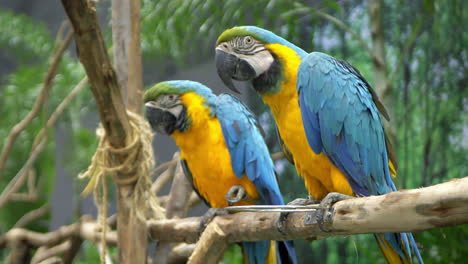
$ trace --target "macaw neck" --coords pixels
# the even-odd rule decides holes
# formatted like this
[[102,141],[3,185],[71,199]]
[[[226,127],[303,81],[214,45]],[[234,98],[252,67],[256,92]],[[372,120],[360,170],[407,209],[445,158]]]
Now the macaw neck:
[[268,44],[264,46],[271,51],[276,57],[279,62],[281,71],[278,73],[281,77],[276,80],[275,88],[270,90],[270,92],[266,92],[262,94],[263,100],[265,103],[269,105],[274,115],[278,117],[282,110],[288,110],[284,108],[284,104],[293,100],[297,102],[298,98],[296,88],[297,74],[298,68],[301,62],[301,58],[305,54],[299,54],[294,50],[284,45],[278,44]]
[[181,98],[183,104],[186,108],[187,114],[187,118],[190,119],[190,123],[187,129],[183,132],[177,130],[173,133],[171,135],[174,139],[177,145],[184,151],[184,149],[191,148],[196,146],[198,142],[202,141],[211,140],[211,137],[206,135],[206,131],[213,126],[219,126],[219,122],[212,114],[210,108],[206,106],[205,101],[203,97],[193,92],[184,94]]

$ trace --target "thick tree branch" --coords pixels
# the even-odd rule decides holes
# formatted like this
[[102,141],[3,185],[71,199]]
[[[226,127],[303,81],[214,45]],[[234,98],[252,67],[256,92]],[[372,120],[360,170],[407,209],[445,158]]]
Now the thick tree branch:
[[[240,213],[217,217],[207,228],[198,242],[190,263],[211,263],[204,261],[216,260],[222,252],[215,252],[224,248],[227,244],[242,241],[275,240],[310,239],[325,238],[330,236],[390,232],[414,232],[455,225],[468,224],[468,177],[424,188],[398,191],[385,195],[352,199],[339,202],[335,204],[331,222],[325,226],[333,231],[329,233],[322,232],[317,224],[303,225],[305,213],[291,213],[287,220],[284,234],[276,228],[276,223],[279,213]],[[194,243],[198,241],[197,230],[201,218],[186,218],[179,220],[171,220],[149,221],[148,225],[151,237],[157,238],[161,241],[168,241]]]
[[[98,108],[101,122],[106,134],[106,139],[111,147],[115,149],[122,149],[132,144],[130,137],[132,132],[116,74],[110,62],[97,18],[94,2],[85,0],[61,0],[74,29],[77,48],[79,57],[85,69],[91,84],[91,89],[94,95]],[[132,210],[135,189],[133,184],[125,185],[118,185],[118,212],[119,254],[119,263],[145,263],[147,243],[142,237],[146,237],[146,227],[137,216],[134,209]],[[114,153],[111,158],[114,166],[118,166],[125,161],[125,155]],[[117,173],[116,177],[122,182],[136,177],[130,173]],[[135,2],[129,6],[134,7]],[[138,9],[131,12],[139,12]]]
[[62,3],[73,27],[76,45],[79,58],[84,67],[91,84],[91,90],[95,98],[98,108],[101,122],[107,134],[110,145],[116,148],[122,148],[131,142],[126,142],[129,129],[129,123],[128,119],[115,72],[110,61],[99,24],[96,15],[96,10],[93,1],[79,0],[62,0]]

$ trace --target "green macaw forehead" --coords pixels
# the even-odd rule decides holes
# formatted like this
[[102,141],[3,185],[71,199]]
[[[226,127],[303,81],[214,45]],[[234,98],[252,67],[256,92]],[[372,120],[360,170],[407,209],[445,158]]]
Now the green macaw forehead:
[[224,31],[218,38],[216,44],[217,45],[224,42],[229,41],[237,37],[250,36],[266,44],[278,44],[286,46],[290,48],[295,51],[298,55],[302,57],[308,54],[303,50],[281,37],[270,31],[254,26],[238,26]]
[[248,26],[241,26],[239,27],[234,27],[230,29],[224,31],[218,38],[216,44],[217,45],[223,42],[229,41],[237,37],[251,36],[258,40],[263,41],[260,36],[253,31],[249,31]]
[[145,103],[149,101],[155,101],[159,96],[167,94],[183,94],[184,92],[182,89],[178,88],[170,83],[171,82],[162,82],[155,85],[151,88],[146,91],[144,95],[144,101]]
[[173,81],[167,81],[159,83],[155,85],[151,88],[146,91],[144,95],[144,102],[155,101],[158,97],[162,95],[171,94],[182,95],[189,92],[194,92],[198,94],[203,97],[208,105],[212,104],[216,97],[209,88],[200,83],[192,81],[184,80],[177,80]]

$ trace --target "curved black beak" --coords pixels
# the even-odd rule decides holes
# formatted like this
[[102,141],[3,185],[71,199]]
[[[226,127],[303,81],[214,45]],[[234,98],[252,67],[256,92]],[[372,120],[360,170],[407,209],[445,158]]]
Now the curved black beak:
[[165,134],[169,135],[173,133],[176,127],[177,119],[173,114],[169,112],[153,106],[152,107],[150,103],[145,104],[146,111],[145,115],[149,122],[153,130],[159,133]]
[[252,66],[245,60],[241,59],[234,55],[219,49],[216,49],[216,53],[215,58],[217,71],[219,76],[225,85],[230,89],[235,92],[240,93],[238,89],[234,85],[232,79],[240,81],[245,81],[254,79],[256,77],[256,73]]
[[217,49],[216,51],[215,58],[216,66],[219,77],[228,88],[237,93],[241,93],[240,92],[234,85],[232,80],[232,76],[233,76],[239,60],[236,56]]

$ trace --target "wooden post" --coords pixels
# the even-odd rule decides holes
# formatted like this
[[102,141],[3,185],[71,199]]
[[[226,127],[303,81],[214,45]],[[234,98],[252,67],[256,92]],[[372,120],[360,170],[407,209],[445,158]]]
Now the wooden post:
[[[62,0],[62,3],[74,29],[75,39],[79,57],[89,78],[91,88],[97,104],[102,125],[106,132],[108,142],[114,148],[123,148],[131,143],[129,139],[130,127],[125,105],[121,94],[121,90],[117,80],[117,76],[110,61],[98,21],[96,15],[96,9],[93,1],[81,0]],[[146,263],[147,233],[145,223],[141,221],[131,209],[134,191],[134,185],[118,186],[118,218],[117,222],[119,253],[119,263]],[[116,166],[126,158],[119,154],[114,154],[114,161]],[[132,178],[132,174],[127,175],[120,173],[116,176],[121,179]]]

